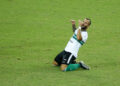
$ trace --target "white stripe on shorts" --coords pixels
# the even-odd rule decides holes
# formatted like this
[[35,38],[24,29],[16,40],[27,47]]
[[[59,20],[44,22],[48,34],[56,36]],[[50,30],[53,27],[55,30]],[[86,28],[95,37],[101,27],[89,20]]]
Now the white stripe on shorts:
[[71,54],[67,62],[68,65],[73,55]]

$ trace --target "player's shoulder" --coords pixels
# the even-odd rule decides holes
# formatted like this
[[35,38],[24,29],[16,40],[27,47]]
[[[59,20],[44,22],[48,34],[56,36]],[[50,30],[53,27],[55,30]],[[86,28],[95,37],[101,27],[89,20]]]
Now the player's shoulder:
[[88,34],[87,31],[82,31],[82,33],[81,33],[83,37],[88,38]]
[[82,34],[88,35],[88,32],[86,31],[81,31]]
[[76,29],[74,33],[75,34],[77,34],[78,29]]

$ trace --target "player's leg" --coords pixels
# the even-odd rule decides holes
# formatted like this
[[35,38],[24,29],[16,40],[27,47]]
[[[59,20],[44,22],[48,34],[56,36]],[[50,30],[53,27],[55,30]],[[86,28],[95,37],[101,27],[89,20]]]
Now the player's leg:
[[54,59],[53,64],[54,66],[58,66],[59,65],[58,62],[57,63]]
[[82,61],[78,63],[75,61],[76,57],[74,57],[71,53],[67,52],[65,52],[65,55],[63,57],[61,67],[60,67],[62,71],[71,71],[75,70],[79,68],[82,68],[88,70],[91,68],[89,67],[85,64],[84,63],[83,61]]
[[64,71],[72,71],[77,69],[80,68],[80,64],[73,64],[65,65],[67,64],[62,64],[61,66],[61,70]]
[[59,53],[55,58],[53,62],[53,65],[58,66],[60,66],[62,61],[62,58],[65,52],[66,51],[63,51]]
[[[66,71],[77,70],[75,69],[81,68],[86,70],[90,70],[90,67],[86,65],[83,61],[81,61],[77,63],[71,62],[70,63],[65,70]],[[73,61],[72,59],[71,61]]]
[[80,68],[80,64],[74,63],[72,63],[76,61],[75,60],[76,58],[70,53],[68,52],[67,51],[63,57],[61,67],[60,67],[62,71],[70,71],[75,70],[79,68]]

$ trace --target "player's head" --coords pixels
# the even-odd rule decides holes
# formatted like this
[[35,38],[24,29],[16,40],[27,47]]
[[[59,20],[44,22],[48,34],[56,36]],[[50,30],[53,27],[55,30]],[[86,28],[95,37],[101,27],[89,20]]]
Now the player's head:
[[84,22],[84,26],[88,26],[87,27],[91,25],[91,19],[87,18],[85,18],[83,22]]
[[86,29],[85,30],[91,25],[91,19],[87,18],[85,18],[83,22],[82,29]]

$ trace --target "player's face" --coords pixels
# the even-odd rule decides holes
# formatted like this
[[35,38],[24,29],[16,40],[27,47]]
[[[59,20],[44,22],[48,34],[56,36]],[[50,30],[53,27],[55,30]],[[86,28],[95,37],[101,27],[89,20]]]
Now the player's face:
[[90,21],[86,19],[84,19],[83,24],[84,22],[84,26],[88,27],[90,23]]

